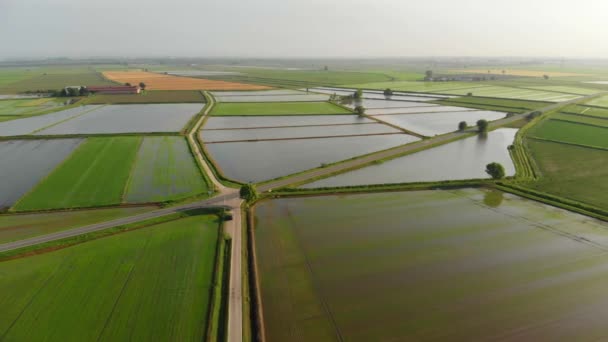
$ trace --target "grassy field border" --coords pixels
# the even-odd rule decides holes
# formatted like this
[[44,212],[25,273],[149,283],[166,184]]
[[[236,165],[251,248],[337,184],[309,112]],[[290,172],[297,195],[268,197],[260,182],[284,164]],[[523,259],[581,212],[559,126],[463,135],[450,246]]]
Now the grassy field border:
[[225,340],[227,324],[227,299],[229,295],[228,288],[230,269],[230,258],[231,240],[226,238],[224,234],[224,220],[221,219],[218,236],[216,253],[214,267],[213,285],[210,304],[207,317],[208,324],[206,334],[206,340],[208,342]]
[[244,342],[253,341],[265,342],[266,341],[262,299],[260,281],[260,274],[258,266],[255,237],[254,206],[253,204],[246,209],[246,223],[244,226],[246,230],[247,247],[246,250],[248,255],[247,266],[248,273],[246,278],[249,285],[247,294],[250,298],[249,305],[249,318],[250,316],[249,330],[251,335],[248,339],[244,338]]

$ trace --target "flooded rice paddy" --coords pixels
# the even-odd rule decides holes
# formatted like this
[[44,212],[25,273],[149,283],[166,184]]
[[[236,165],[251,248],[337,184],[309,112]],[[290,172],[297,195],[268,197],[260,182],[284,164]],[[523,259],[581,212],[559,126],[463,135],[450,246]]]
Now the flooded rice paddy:
[[403,133],[402,131],[384,124],[374,123],[368,124],[337,125],[329,126],[286,127],[269,128],[218,130],[203,130],[201,133],[201,139],[207,143],[227,141],[260,140],[308,138],[317,137],[344,136],[382,134],[388,134]]
[[66,158],[70,155],[75,148],[82,142],[82,139],[56,139],[54,140],[13,140],[0,142],[0,180],[0,209],[10,207],[27,192],[29,191]]
[[374,165],[307,184],[303,188],[335,187],[374,184],[425,182],[468,179],[489,178],[485,170],[487,163],[498,162],[504,166],[506,175],[513,176],[516,172],[507,147],[512,144],[517,130],[508,128],[502,128],[490,132],[485,136],[475,136],[467,138]]
[[403,134],[370,136],[326,138],[314,139],[247,142],[237,142],[206,144],[205,147],[216,164],[226,177],[243,182],[260,182],[319,167],[323,165],[386,149],[420,140],[415,137]]
[[87,105],[48,114],[9,121],[0,123],[0,136],[11,136],[28,135],[48,127],[76,117],[90,111],[100,108],[102,106],[92,105]]
[[40,131],[36,135],[59,135],[82,134],[104,134],[127,133],[166,132],[179,132],[184,128],[191,118],[203,108],[203,104],[135,104],[131,105],[112,105],[104,106],[80,116]]
[[505,117],[505,113],[490,111],[467,111],[465,112],[453,112],[441,113],[419,114],[387,115],[379,115],[375,117],[382,121],[408,130],[426,136],[431,136],[443,134],[458,130],[458,126],[459,122],[464,121],[470,126],[474,126],[478,120],[483,119],[490,121],[498,120]]
[[209,117],[203,126],[204,130],[221,129],[254,128],[274,127],[297,126],[335,125],[340,124],[349,124],[372,123],[376,121],[354,115],[312,115],[308,116],[304,115],[296,116],[239,116],[229,117],[215,116]]
[[448,190],[275,199],[262,202],[255,207],[255,236],[267,341],[289,341],[295,335],[305,341],[448,340],[452,341],[491,340],[501,339],[534,341],[551,340],[604,340],[607,336],[603,318],[608,317],[608,300],[604,299],[608,280],[608,224],[501,192],[477,189]]

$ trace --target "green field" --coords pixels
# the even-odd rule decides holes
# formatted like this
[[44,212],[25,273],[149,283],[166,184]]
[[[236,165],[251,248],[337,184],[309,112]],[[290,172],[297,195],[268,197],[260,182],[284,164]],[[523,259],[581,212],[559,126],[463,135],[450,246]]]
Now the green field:
[[590,116],[608,119],[608,108],[604,109],[604,108],[591,107],[582,105],[569,105],[562,109],[561,112],[565,113],[582,114],[586,116]]
[[570,86],[560,86],[556,85],[544,86],[530,86],[526,85],[521,87],[529,89],[538,90],[553,92],[558,92],[579,95],[592,95],[600,92],[600,90],[596,89],[578,87]]
[[328,102],[267,102],[265,103],[261,102],[259,103],[218,103],[212,111],[212,115],[221,116],[244,116],[267,115],[306,115],[329,114],[351,114],[353,113],[343,108]]
[[582,145],[600,148],[608,149],[608,128],[587,125],[547,119],[533,127],[528,132],[528,136],[547,140],[556,141],[572,144]]
[[251,83],[271,86],[276,87],[301,88],[312,87],[326,85],[335,85],[357,83],[389,81],[392,77],[382,72],[364,72],[342,71],[302,70],[288,70],[270,69],[248,68],[231,68],[226,70],[235,71],[241,73],[240,75],[228,75],[213,77],[205,77],[225,80],[237,82]]
[[0,337],[6,341],[128,341],[203,341],[205,336],[218,232],[218,222],[214,216],[195,216],[100,239],[49,253],[0,263]]
[[116,218],[138,214],[157,208],[149,206],[147,207],[133,207],[102,209],[48,213],[5,215],[0,215],[0,244],[52,233],[95,223],[112,220]]
[[472,108],[503,111],[517,113],[523,113],[544,107],[549,105],[552,103],[548,102],[531,101],[508,99],[498,99],[469,96],[460,97],[437,101],[438,103],[446,105],[467,107]]
[[546,91],[517,88],[498,86],[486,86],[481,88],[477,87],[444,91],[448,94],[463,95],[471,93],[475,96],[505,98],[539,101],[546,101],[557,102],[571,100],[580,97],[579,95],[559,93]]
[[[66,86],[83,85],[89,86],[98,85],[116,85],[116,83],[104,79],[101,74],[93,70],[82,68],[34,68],[30,69],[21,69],[5,73],[13,75],[9,80],[0,82],[0,93],[16,93],[28,91],[36,91],[57,90]],[[0,79],[4,78],[1,71],[0,73]]]
[[485,341],[507,336],[524,341],[602,339],[605,333],[604,320],[594,319],[608,313],[607,301],[603,299],[608,280],[607,256],[608,236],[605,223],[497,191],[473,189],[350,195],[280,199],[261,202],[255,208],[255,234],[267,341],[398,341]]
[[563,113],[558,113],[551,116],[551,119],[562,120],[575,123],[579,123],[597,126],[606,127],[608,128],[608,118],[600,118],[582,115],[575,115]]
[[549,142],[529,140],[528,145],[531,155],[540,169],[542,178],[529,186],[535,189],[573,200],[586,203],[601,208],[608,208],[608,167],[608,151],[594,149]]
[[87,207],[118,204],[122,202],[123,191],[131,170],[141,139],[137,137],[119,137],[115,138],[90,138],[79,146],[77,150],[29,193],[16,204],[15,210],[34,210],[60,208]]
[[144,137],[131,173],[130,180],[125,195],[125,201],[130,202],[158,202],[182,198],[206,193],[208,189],[207,185],[190,151],[185,138],[174,136],[169,137]]
[[608,107],[608,95],[604,96],[602,96],[598,98],[596,98],[586,103],[586,104],[595,106],[604,107]]
[[33,115],[56,108],[62,104],[61,99],[47,98],[41,98],[39,99],[31,99],[9,100],[0,100],[0,116],[12,116]]
[[556,102],[574,99],[580,96],[578,95],[542,90],[527,89],[502,86],[486,85],[481,83],[461,82],[419,82],[398,81],[394,82],[366,83],[362,84],[346,85],[347,87],[366,89],[375,89],[382,90],[388,88],[399,91],[406,91],[435,93],[457,95],[466,95],[471,93],[475,96],[514,99],[538,101],[545,101]]
[[0,88],[10,84],[25,80],[33,76],[29,73],[25,72],[25,70],[16,69],[12,68],[0,68]]
[[[393,81],[389,82],[379,82],[355,84],[342,84],[350,88],[383,90],[389,88],[395,91],[429,92],[432,93],[449,93],[450,90],[463,89],[468,89],[474,86],[474,84],[465,82],[426,82],[404,81]],[[481,83],[477,87],[484,87]]]
[[82,102],[88,104],[125,104],[148,103],[205,103],[205,98],[200,91],[147,91],[139,95],[107,95],[103,94],[97,95],[91,95]]

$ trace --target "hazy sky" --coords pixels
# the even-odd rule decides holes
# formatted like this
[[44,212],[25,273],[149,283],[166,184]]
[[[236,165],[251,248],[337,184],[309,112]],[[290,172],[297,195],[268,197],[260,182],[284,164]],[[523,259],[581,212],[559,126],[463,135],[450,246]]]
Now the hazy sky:
[[311,57],[450,56],[543,56],[566,57],[608,57],[608,0],[313,0],[4,0],[0,0],[0,59],[18,57],[163,56]]

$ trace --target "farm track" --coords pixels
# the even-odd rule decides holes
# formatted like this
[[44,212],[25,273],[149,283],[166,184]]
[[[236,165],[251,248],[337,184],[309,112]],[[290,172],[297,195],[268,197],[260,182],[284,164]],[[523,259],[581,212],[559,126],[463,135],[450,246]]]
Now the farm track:
[[[88,233],[159,217],[192,209],[214,207],[225,207],[233,210],[233,219],[225,226],[226,232],[232,239],[229,292],[228,325],[228,341],[242,341],[242,335],[242,257],[242,226],[241,207],[242,201],[239,197],[238,189],[225,187],[215,178],[214,174],[202,155],[200,148],[195,141],[195,135],[199,130],[201,125],[213,106],[214,102],[212,97],[204,112],[187,136],[195,157],[200,163],[219,193],[216,197],[187,204],[159,209],[154,211],[50,234],[8,243],[0,245],[0,252],[8,251],[76,236]],[[464,132],[454,132],[376,153],[334,165],[262,184],[258,187],[259,191],[264,192],[291,184],[304,182],[311,179],[328,175],[367,165],[376,161],[396,157],[403,154],[468,136],[474,131],[469,130]],[[596,94],[574,100],[555,104],[539,109],[543,113],[577,102],[581,102],[600,95]],[[490,122],[490,128],[495,128],[521,119],[529,113],[526,113]]]

